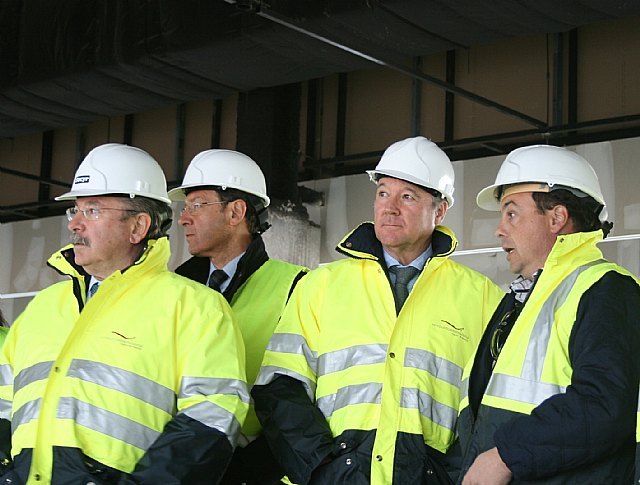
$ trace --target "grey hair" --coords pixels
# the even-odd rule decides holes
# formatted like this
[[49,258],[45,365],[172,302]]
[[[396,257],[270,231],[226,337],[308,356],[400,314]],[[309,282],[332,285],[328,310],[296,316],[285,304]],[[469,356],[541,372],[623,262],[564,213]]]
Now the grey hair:
[[156,239],[167,236],[172,223],[173,212],[169,205],[161,201],[145,197],[138,196],[136,197],[122,197],[126,201],[127,209],[140,213],[147,213],[151,219],[151,223],[145,240],[152,239]]

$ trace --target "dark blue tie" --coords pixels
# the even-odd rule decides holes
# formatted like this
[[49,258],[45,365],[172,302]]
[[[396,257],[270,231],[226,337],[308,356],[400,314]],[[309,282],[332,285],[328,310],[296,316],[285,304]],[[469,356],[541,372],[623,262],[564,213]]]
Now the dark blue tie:
[[222,284],[229,276],[222,270],[216,269],[211,274],[208,280],[208,286],[216,291],[220,292],[220,288]]

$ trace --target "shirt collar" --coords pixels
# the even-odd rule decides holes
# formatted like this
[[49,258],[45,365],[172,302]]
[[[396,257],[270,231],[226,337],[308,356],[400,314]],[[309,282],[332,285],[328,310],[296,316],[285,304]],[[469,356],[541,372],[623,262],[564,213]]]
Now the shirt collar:
[[235,274],[237,270],[238,264],[240,260],[245,253],[244,252],[239,255],[230,261],[222,268],[217,268],[214,264],[210,262],[209,277],[213,271],[217,269],[221,269],[229,276],[220,286],[220,292],[223,293],[229,285]]
[[521,303],[524,303],[533,286],[535,280],[540,271],[540,269],[533,274],[532,279],[528,279],[520,275],[511,283],[510,288],[515,295],[516,300]]
[[99,280],[96,277],[92,275],[89,282],[87,289],[87,302],[92,296],[90,290],[93,286],[93,285],[97,283],[99,285],[103,282]]
[[387,268],[391,268],[393,266],[412,266],[421,271],[424,267],[428,259],[432,256],[433,252],[431,245],[415,259],[407,265],[403,265],[400,263],[383,248],[384,257]]

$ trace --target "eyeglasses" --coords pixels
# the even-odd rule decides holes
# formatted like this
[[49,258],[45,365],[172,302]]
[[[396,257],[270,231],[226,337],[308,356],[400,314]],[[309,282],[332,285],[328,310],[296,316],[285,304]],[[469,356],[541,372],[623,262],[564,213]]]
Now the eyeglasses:
[[104,207],[96,208],[98,207],[93,207],[85,209],[81,209],[77,207],[71,207],[66,210],[66,214],[68,221],[71,221],[78,213],[82,213],[85,218],[89,220],[98,220],[102,212],[108,210],[113,210],[133,213],[137,213],[138,211],[130,209],[112,208]]
[[202,207],[208,205],[223,204],[227,204],[229,201],[213,201],[211,202],[196,202],[192,204],[187,204],[180,210],[180,215],[184,215],[186,211],[191,215],[193,215],[199,211]]
[[514,318],[518,316],[515,308],[505,313],[496,327],[491,338],[490,351],[492,357],[495,363],[505,343],[510,331]]

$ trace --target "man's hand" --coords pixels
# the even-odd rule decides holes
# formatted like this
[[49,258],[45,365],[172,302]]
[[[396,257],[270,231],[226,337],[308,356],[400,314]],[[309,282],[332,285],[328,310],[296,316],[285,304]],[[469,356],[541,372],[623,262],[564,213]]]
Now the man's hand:
[[497,449],[495,447],[477,456],[473,463],[467,472],[462,482],[462,485],[506,485],[510,483],[512,477],[512,473],[502,460]]

